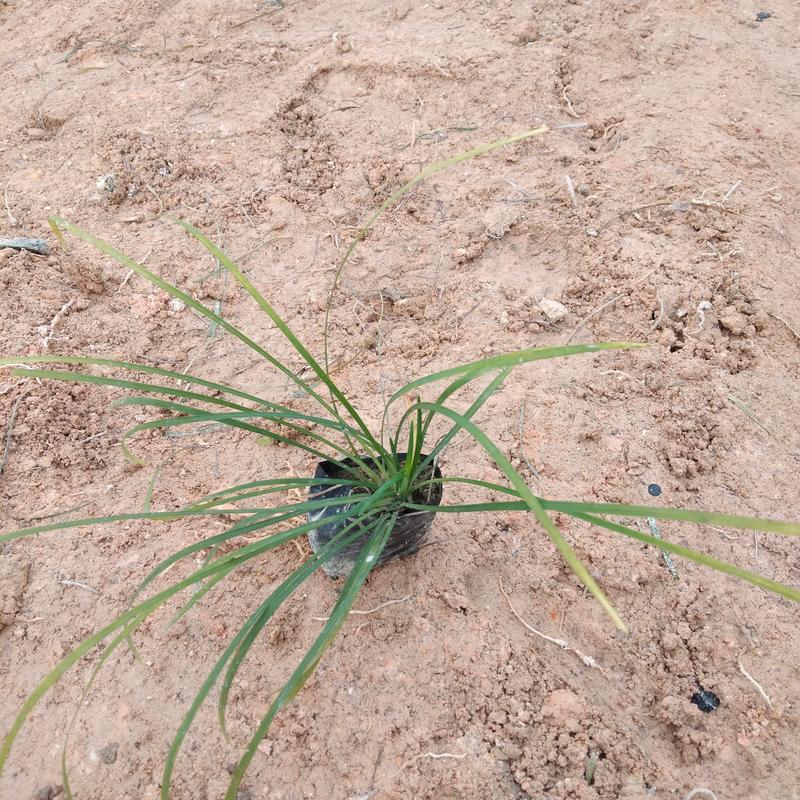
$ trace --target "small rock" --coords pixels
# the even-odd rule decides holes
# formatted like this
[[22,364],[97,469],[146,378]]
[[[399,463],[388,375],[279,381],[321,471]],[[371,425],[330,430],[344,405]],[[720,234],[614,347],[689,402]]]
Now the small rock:
[[168,306],[171,312],[179,313],[186,309],[186,304],[178,298],[170,298]]
[[101,761],[105,764],[111,765],[117,760],[118,748],[118,742],[111,742],[103,748],[98,753]]
[[547,698],[542,708],[542,715],[552,720],[555,727],[564,728],[568,720],[574,718],[581,719],[585,717],[585,711],[584,704],[580,697],[568,689],[560,689],[552,692]]
[[560,302],[547,298],[543,298],[538,304],[539,308],[548,320],[553,323],[557,323],[569,313],[567,308]]
[[520,23],[511,30],[510,39],[514,44],[521,45],[525,45],[539,40],[539,31],[535,24],[531,20],[527,20]]
[[471,605],[468,599],[462,595],[452,592],[444,592],[442,598],[449,607],[454,610],[465,612],[470,609]]
[[352,45],[346,35],[339,34],[334,36],[334,47],[337,53],[342,54],[349,53],[352,49]]
[[36,127],[33,127],[26,129],[26,134],[29,139],[36,140],[40,140],[44,138],[47,133],[45,129]]
[[725,311],[719,318],[719,324],[723,329],[727,330],[734,335],[743,335],[748,325],[748,317],[732,308]]
[[99,191],[105,191],[111,193],[115,192],[116,184],[116,176],[113,174],[107,174],[99,177],[96,182],[96,186]]
[[62,794],[63,786],[54,784],[45,786],[37,790],[36,791],[33,796],[33,800],[54,800]]

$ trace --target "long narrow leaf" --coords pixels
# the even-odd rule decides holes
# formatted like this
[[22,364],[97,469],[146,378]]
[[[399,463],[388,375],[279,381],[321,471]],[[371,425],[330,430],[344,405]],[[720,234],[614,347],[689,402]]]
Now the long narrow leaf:
[[85,241],[167,293],[179,299],[197,312],[215,323],[234,336],[271,364],[316,401],[330,413],[336,414],[330,405],[293,371],[233,325],[185,292],[131,259],[108,243],[94,236],[90,233],[58,216],[51,216],[48,221],[60,241],[64,242],[61,228]]
[[514,367],[535,361],[609,350],[639,349],[648,346],[642,343],[622,342],[603,342],[598,343],[536,348],[529,348],[486,358],[452,367],[414,380],[397,390],[388,400],[387,407],[404,395],[427,384],[453,377],[469,374],[474,379],[484,374],[508,367]]
[[[369,428],[346,397],[331,378],[328,370],[321,366],[293,332],[289,326],[250,281],[222,250],[199,230],[189,223],[182,220],[175,221],[210,251],[256,302],[267,315],[302,358],[333,395],[344,407],[369,441],[372,449],[377,453],[385,453],[382,447],[373,436]],[[304,391],[308,391],[307,386],[302,386]]]
[[393,192],[376,210],[358,232],[339,263],[331,285],[328,298],[324,323],[324,364],[326,372],[330,367],[328,343],[330,315],[333,299],[337,291],[341,275],[357,246],[384,213],[418,185],[432,175],[461,163],[483,155],[499,148],[545,134],[550,130],[545,124],[537,128],[481,145],[446,159],[431,164],[425,168],[416,176]]
[[[171,744],[165,761],[161,784],[161,800],[168,800],[176,760],[186,736],[202,706],[226,665],[230,664],[221,692],[219,716],[221,728],[226,736],[224,717],[224,710],[231,684],[240,664],[258,635],[286,598],[308,578],[313,572],[330,559],[347,542],[340,540],[331,542],[305,562],[272,592],[250,616],[228,645],[211,670],[193,699]],[[360,524],[360,520],[354,520],[342,533]],[[362,534],[358,531],[351,538]]]
[[229,385],[207,380],[186,372],[180,372],[138,363],[98,357],[63,355],[26,355],[17,357],[0,358],[0,367],[9,366],[20,366],[29,364],[42,363],[76,364],[119,368],[127,371],[158,375],[166,377],[182,382],[201,385],[221,393],[227,394],[251,401],[258,404],[272,407],[273,403]]
[[235,800],[242,778],[254,756],[257,748],[269,729],[274,718],[283,706],[292,700],[313,673],[318,663],[347,617],[369,573],[376,563],[378,558],[384,547],[396,519],[396,513],[378,527],[368,543],[361,551],[325,626],[273,703],[251,739],[232,776],[224,800]]
[[410,413],[416,406],[435,411],[463,427],[492,458],[520,496],[526,503],[550,537],[566,562],[585,586],[591,592],[620,630],[627,632],[627,628],[616,610],[547,514],[540,499],[532,493],[523,479],[493,442],[471,421],[449,408],[433,403],[420,402],[409,408]]
[[81,642],[44,677],[24,702],[0,746],[0,774],[3,769],[6,761],[20,730],[43,696],[69,669],[96,646],[141,615],[145,618],[179,592],[226,568],[233,562],[240,564],[245,563],[265,549],[263,543],[256,542],[195,571],[187,577],[124,612],[99,631]]
[[217,516],[235,514],[252,514],[264,511],[261,509],[232,509],[224,510],[212,508],[155,512],[147,512],[109,515],[100,517],[93,517],[61,521],[28,528],[19,529],[0,536],[0,544],[40,533],[58,530],[92,526],[123,521],[141,520],[170,521],[191,516]]
[[[359,496],[364,498],[354,504],[352,497],[326,498],[273,509],[275,516],[271,519],[247,520],[226,531],[187,546],[173,553],[157,565],[143,580],[137,589],[137,594],[141,593],[154,579],[176,562],[198,551],[216,546],[232,538],[265,528],[311,510],[353,503],[350,515],[356,517],[377,506],[395,488],[399,475],[394,480],[386,483],[373,494]],[[323,516],[267,538],[265,550],[274,548],[296,537],[314,530],[328,522]]]
[[674,554],[681,556],[701,565],[709,567],[728,575],[739,578],[756,586],[796,602],[800,602],[800,591],[735,565],[668,541],[645,534],[637,530],[591,514],[565,512],[576,518],[597,526],[616,532]]
[[795,536],[800,535],[800,524],[766,518],[742,516],[695,510],[676,509],[665,507],[632,505],[615,503],[590,503],[541,499],[544,508],[569,514],[584,513],[599,515],[650,517],[657,519],[682,521],[748,530],[757,530]]

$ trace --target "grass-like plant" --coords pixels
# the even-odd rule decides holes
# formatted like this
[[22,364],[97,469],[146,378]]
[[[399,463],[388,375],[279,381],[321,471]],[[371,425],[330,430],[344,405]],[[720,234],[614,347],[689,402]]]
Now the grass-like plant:
[[[549,499],[535,495],[501,450],[474,422],[474,417],[515,369],[538,360],[643,346],[635,343],[600,343],[524,349],[455,366],[411,381],[388,397],[379,430],[371,430],[327,369],[327,317],[324,361],[316,359],[246,275],[204,234],[187,222],[178,223],[219,261],[275,325],[303,361],[309,380],[203,304],[85,230],[55,216],[50,223],[61,240],[63,230],[80,238],[230,333],[296,385],[314,409],[308,413],[202,377],[120,360],[83,356],[45,355],[1,359],[0,366],[61,364],[105,368],[103,374],[26,366],[12,369],[16,376],[109,385],[134,392],[116,404],[151,408],[171,414],[129,428],[121,443],[127,458],[137,460],[126,444],[137,432],[211,423],[237,428],[301,451],[321,462],[314,476],[271,478],[230,486],[176,510],[121,514],[57,522],[0,535],[0,543],[57,530],[133,520],[173,521],[183,518],[235,515],[235,525],[183,548],[161,561],[140,583],[127,610],[76,647],[44,677],[20,709],[0,748],[0,771],[22,727],[41,698],[73,665],[100,645],[102,649],[81,702],[100,668],[121,644],[131,643],[138,626],[184,592],[188,593],[171,620],[178,620],[224,580],[235,581],[238,568],[291,540],[308,534],[316,552],[267,594],[228,643],[194,697],[165,757],[160,796],[167,800],[178,753],[200,709],[218,683],[218,722],[225,733],[225,714],[232,683],[256,639],[280,606],[319,568],[346,576],[340,594],[319,634],[254,731],[230,779],[225,800],[233,800],[257,748],[279,710],[296,696],[337,634],[372,569],[392,554],[415,550],[434,513],[518,511],[531,513],[585,587],[593,594],[619,629],[627,630],[622,618],[552,520],[555,511],[691,560],[798,602],[800,591],[705,554],[651,536],[613,520],[617,517],[655,518],[795,535],[800,534],[800,525],[768,519],[659,507]],[[437,460],[454,437],[462,433],[472,437],[494,462],[507,484],[440,473]],[[431,166],[392,195],[361,230],[339,266],[334,286],[355,245],[384,211],[429,174],[491,150],[545,132],[542,128],[484,146]],[[503,495],[506,501],[439,504],[446,484],[464,484]],[[205,553],[203,566],[155,591],[172,564]],[[448,404],[473,382],[482,381],[479,395],[460,412]],[[67,771],[65,741],[61,769],[67,797],[72,797]],[[435,383],[441,388],[427,400],[420,395]],[[307,500],[291,499],[289,491],[308,491]],[[390,427],[390,411],[396,410],[399,419]],[[230,552],[220,548],[225,542],[236,545]]]

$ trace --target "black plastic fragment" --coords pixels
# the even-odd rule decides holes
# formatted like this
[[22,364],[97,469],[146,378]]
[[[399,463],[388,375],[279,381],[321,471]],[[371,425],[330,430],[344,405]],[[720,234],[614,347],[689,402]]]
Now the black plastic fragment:
[[763,11],[757,13],[755,18],[757,22],[761,22],[772,17],[771,12]]
[[651,483],[648,487],[648,493],[654,497],[658,497],[662,492],[661,486],[655,483]]
[[709,713],[717,709],[720,704],[720,699],[714,692],[703,689],[703,687],[699,687],[699,691],[693,694],[690,701],[699,708],[701,712]]

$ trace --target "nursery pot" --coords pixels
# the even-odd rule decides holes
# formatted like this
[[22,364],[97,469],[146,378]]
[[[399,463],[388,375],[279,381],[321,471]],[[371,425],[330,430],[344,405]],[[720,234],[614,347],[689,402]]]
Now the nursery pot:
[[[346,485],[312,484],[309,488],[309,499],[346,497],[352,495],[353,503],[329,507],[308,513],[309,522],[325,519],[331,520],[308,533],[308,540],[315,554],[350,522],[348,511],[365,497],[356,487]],[[403,508],[399,513],[385,546],[377,561],[376,566],[384,564],[394,558],[415,553],[430,530],[436,512],[424,512]],[[333,578],[349,575],[359,554],[375,529],[365,531],[323,565],[325,573]],[[415,503],[430,505],[440,505],[444,488],[440,482],[418,492],[412,499]],[[317,464],[314,477],[327,479],[346,478],[348,474],[340,465],[329,461],[322,461]],[[438,466],[431,471],[431,477],[439,479],[442,475]],[[375,465],[375,460],[364,456],[363,461],[370,467]],[[349,466],[355,466],[355,462],[348,458],[341,461]],[[407,454],[399,452],[398,456],[401,466]],[[428,456],[421,454],[421,461]]]

